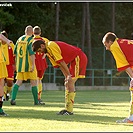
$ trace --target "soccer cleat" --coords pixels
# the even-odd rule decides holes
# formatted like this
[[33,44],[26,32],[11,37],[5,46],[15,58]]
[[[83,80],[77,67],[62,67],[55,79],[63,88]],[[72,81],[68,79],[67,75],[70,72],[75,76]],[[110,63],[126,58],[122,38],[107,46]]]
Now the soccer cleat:
[[8,116],[8,113],[7,115],[4,111],[0,113],[0,116]]
[[44,105],[46,104],[42,101],[38,101],[38,103],[34,103],[34,105]]
[[133,121],[129,120],[129,118],[126,118],[122,120],[117,120],[116,123],[129,123],[133,124]]
[[6,101],[5,97],[3,95],[2,100],[2,101]]
[[8,92],[6,95],[6,101],[8,101],[10,97],[10,94]]
[[4,99],[3,97],[3,101],[6,101],[5,97]]
[[61,111],[56,114],[58,115],[73,115],[73,113],[66,110],[61,110]]
[[38,103],[42,105],[46,105],[45,104],[41,99],[37,101],[39,102]]
[[11,105],[16,105],[16,101],[14,100],[12,100],[10,101]]

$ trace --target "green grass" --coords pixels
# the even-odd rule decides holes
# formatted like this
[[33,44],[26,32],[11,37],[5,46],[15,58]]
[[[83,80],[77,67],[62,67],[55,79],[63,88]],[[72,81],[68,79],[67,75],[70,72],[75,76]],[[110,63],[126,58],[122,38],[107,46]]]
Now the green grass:
[[83,132],[105,132],[112,131],[110,132],[117,131],[132,131],[132,124],[117,124],[115,120],[122,119],[128,116],[129,112],[129,108],[130,94],[128,90],[126,91],[118,90],[120,91],[109,91],[105,90],[105,91],[101,90],[101,91],[97,90],[85,91],[77,91],[75,99],[74,110],[74,115],[70,116],[59,116],[55,114],[62,109],[64,109],[64,91],[47,91],[49,90],[43,92],[42,98],[44,102],[45,100],[46,105],[44,106],[34,106],[31,91],[19,91],[16,99],[17,105],[15,106],[11,106],[9,101],[4,102],[3,108],[5,112],[9,114],[9,116],[7,117],[0,117],[0,131],[6,131],[4,132],[11,131],[9,132],[15,131],[32,132],[30,131],[38,132],[36,131],[43,132],[51,131],[55,132],[59,131],[60,132],[76,132],[74,131]]

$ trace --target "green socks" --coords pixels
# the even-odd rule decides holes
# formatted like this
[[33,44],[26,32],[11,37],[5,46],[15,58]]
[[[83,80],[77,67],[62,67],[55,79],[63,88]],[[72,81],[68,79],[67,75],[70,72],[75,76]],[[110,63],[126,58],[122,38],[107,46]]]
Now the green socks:
[[16,97],[18,90],[19,86],[16,84],[15,83],[12,89],[12,98],[10,99],[15,100],[16,98]]
[[33,86],[35,87],[32,87],[32,92],[34,100],[34,104],[38,104],[38,93],[37,86]]

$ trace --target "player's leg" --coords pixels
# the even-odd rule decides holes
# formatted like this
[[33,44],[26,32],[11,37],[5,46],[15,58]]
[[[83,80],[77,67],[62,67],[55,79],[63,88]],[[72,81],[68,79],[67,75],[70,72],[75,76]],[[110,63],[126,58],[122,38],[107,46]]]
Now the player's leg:
[[72,76],[72,80],[68,81],[67,85],[68,91],[66,106],[66,110],[70,112],[73,112],[73,109],[74,101],[76,93],[75,88],[75,84],[78,78],[85,78],[86,69],[87,63],[88,59],[87,61],[87,57],[82,51],[81,54],[75,58],[75,60],[71,62],[70,67],[69,69]]
[[3,101],[7,100],[6,99],[7,91],[7,86],[5,82],[4,87],[4,96]]
[[12,80],[8,79],[7,78],[7,83],[5,87],[6,87],[7,92],[6,93],[6,101],[8,101],[10,97],[11,92],[13,84],[13,80],[11,79]]
[[61,112],[56,113],[59,115],[73,115],[73,108],[76,91],[75,93],[75,81],[76,83],[77,79],[72,79],[71,81],[67,82],[64,83],[65,87],[65,109],[60,111]]
[[[65,82],[65,91],[66,89],[65,96],[65,107],[68,112],[68,114],[71,114],[69,115],[73,114],[72,111],[73,113],[73,109],[74,101],[76,93],[75,88],[75,84],[78,78],[85,78],[86,70],[87,62],[88,60],[86,55],[82,52],[81,53],[81,54],[75,58],[75,60],[71,62],[70,67],[69,69],[72,76],[72,80],[68,81],[70,82]],[[62,111],[57,114],[66,114]]]
[[11,98],[11,102],[10,100],[11,105],[16,105],[16,100],[15,102],[16,98],[17,95],[18,91],[18,90],[21,85],[23,81],[24,80],[21,80],[17,79],[15,84],[13,85],[12,89]]
[[[70,67],[70,69],[69,69],[72,76],[69,80],[68,82],[65,78],[65,84],[64,82],[65,88],[65,110],[63,110],[56,114],[62,115],[66,115],[64,114],[69,115],[67,114],[72,115],[73,113],[73,108],[76,91],[75,93],[75,83],[77,80],[77,76],[79,73],[79,62],[80,60],[77,61],[77,58],[79,59],[79,57],[76,58],[75,59],[75,60],[71,62]],[[65,74],[64,71],[61,69],[61,70],[65,76]]]
[[1,78],[0,81],[0,116],[7,116],[7,114],[3,111],[2,106],[3,106],[3,102],[2,98],[4,93],[4,78]]
[[7,91],[6,98],[7,102],[9,100],[12,88],[13,84],[14,76],[14,72],[13,65],[9,64],[11,65],[7,65],[6,68],[7,66],[8,76],[6,79],[6,87]]
[[130,108],[129,112],[130,116],[133,115],[133,90],[129,89],[132,91],[130,91],[131,97],[130,104]]
[[37,71],[35,68],[33,72],[27,72],[26,75],[27,79],[30,79],[31,87],[31,89],[34,101],[34,105],[38,105],[38,93],[37,80]]
[[[67,87],[65,88],[67,88],[66,92],[67,94],[65,100],[66,98],[65,106],[66,110],[70,112],[73,112],[73,108],[75,96],[76,95],[75,88],[75,82],[77,81],[76,77],[75,79],[73,79],[67,83],[66,82]],[[67,84],[68,84],[68,85],[67,86]],[[68,91],[68,92],[67,93],[67,91]]]
[[42,94],[43,88],[42,81],[45,70],[41,70],[39,71],[38,72],[38,83],[37,81],[38,89],[38,100],[39,104],[41,104],[45,105],[46,104],[42,101],[41,97],[42,99]]
[[133,88],[129,88],[131,96],[130,94],[131,98],[130,99],[130,106],[129,113],[129,117],[126,118],[121,120],[118,120],[115,122],[120,123],[132,123],[133,125]]
[[2,108],[3,104],[3,99],[2,98],[4,94],[4,79],[8,76],[7,69],[5,63],[5,62],[1,63],[0,64],[0,70],[3,70],[1,71],[0,72],[0,116],[7,116],[7,115],[3,110]]
[[16,101],[15,101],[18,91],[18,90],[22,83],[24,78],[24,73],[21,72],[17,72],[16,76],[15,79],[16,77],[16,82],[15,83],[12,87],[11,100],[11,102],[10,100],[11,105],[16,105]]
[[37,80],[30,80],[30,81],[32,88],[31,88],[34,101],[34,105],[38,105],[38,91],[37,84]]

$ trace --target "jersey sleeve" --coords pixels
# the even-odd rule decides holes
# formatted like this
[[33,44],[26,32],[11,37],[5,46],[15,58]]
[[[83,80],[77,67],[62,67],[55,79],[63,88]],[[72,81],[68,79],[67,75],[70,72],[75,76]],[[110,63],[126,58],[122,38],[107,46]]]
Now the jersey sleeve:
[[55,42],[51,41],[48,46],[48,49],[51,56],[52,56],[56,63],[58,63],[63,60],[63,58],[61,54],[61,49],[60,48]]
[[47,55],[50,61],[54,68],[55,67],[56,68],[60,66],[59,60],[60,61],[64,60],[63,59],[63,57],[62,57],[60,48],[55,42],[51,41],[50,43],[49,41],[47,48],[48,52]]
[[124,70],[129,67],[130,67],[130,66],[124,54],[120,48],[116,41],[111,45],[110,49],[111,51],[111,52],[113,55],[116,62],[116,64],[118,71],[120,71]]
[[35,53],[32,48],[32,45],[33,39],[31,40],[30,41],[28,45],[29,55],[34,55]]

